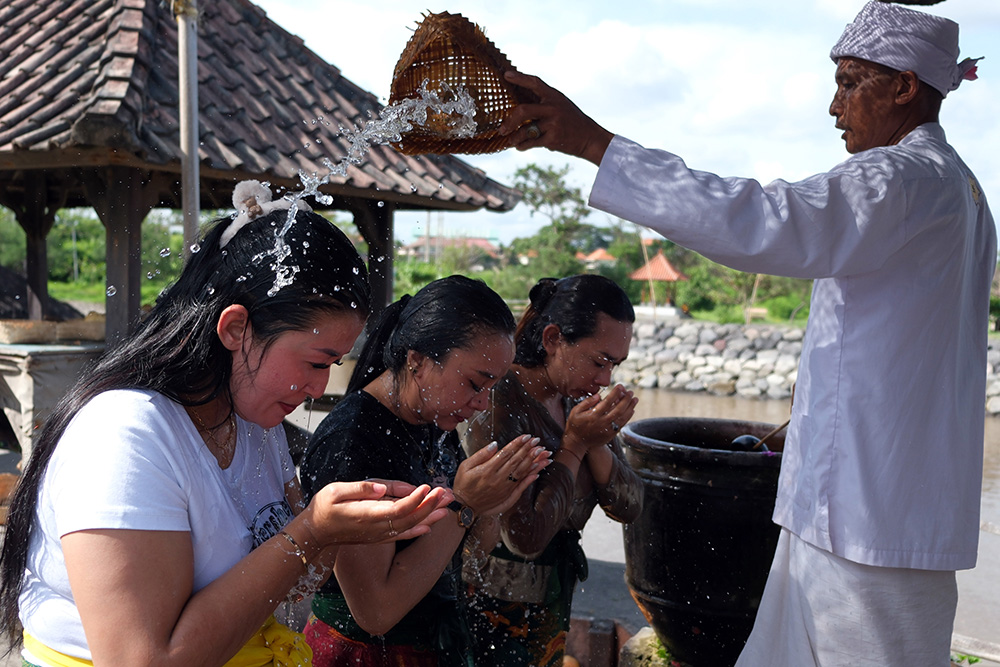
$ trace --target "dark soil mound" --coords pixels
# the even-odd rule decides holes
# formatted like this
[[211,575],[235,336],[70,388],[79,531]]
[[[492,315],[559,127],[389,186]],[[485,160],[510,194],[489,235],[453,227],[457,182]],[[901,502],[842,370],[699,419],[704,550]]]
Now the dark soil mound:
[[[0,319],[27,319],[27,288],[25,276],[0,265]],[[82,313],[71,305],[52,299],[51,304],[51,316],[57,320],[68,320],[84,317]]]

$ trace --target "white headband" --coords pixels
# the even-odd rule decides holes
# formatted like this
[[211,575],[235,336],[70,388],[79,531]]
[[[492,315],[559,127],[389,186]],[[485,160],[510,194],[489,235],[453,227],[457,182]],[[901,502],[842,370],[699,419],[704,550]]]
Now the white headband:
[[830,56],[835,62],[842,57],[852,57],[870,61],[900,71],[913,71],[919,79],[937,90],[944,96],[958,87],[962,80],[976,78],[976,62],[982,59],[966,59],[959,63],[958,24],[947,19],[879,0],[871,0],[846,29],[831,51]]
[[[272,201],[272,193],[269,187],[256,180],[247,180],[238,183],[234,190],[232,199],[233,205],[237,212],[236,216],[223,233],[220,239],[220,249],[225,247],[228,243],[239,230],[253,220],[276,210],[288,210],[293,203],[291,199],[282,198],[276,201]],[[299,198],[296,202],[298,210],[311,211],[311,207],[303,200]]]

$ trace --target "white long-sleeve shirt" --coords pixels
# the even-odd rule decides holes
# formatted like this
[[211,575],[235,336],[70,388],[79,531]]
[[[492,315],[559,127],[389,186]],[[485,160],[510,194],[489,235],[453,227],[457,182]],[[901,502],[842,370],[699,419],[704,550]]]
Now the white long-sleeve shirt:
[[651,228],[713,260],[744,271],[815,279],[790,425],[786,439],[774,520],[811,544],[856,562],[882,566],[950,570],[974,567],[977,553],[981,486],[989,288],[996,265],[996,229],[985,198],[973,174],[946,141],[941,125],[929,122],[911,131],[897,146],[876,148],[857,154],[831,170],[792,184],[779,180],[765,186],[751,179],[727,178],[688,169],[679,157],[616,137],[605,154],[589,199],[592,206]]

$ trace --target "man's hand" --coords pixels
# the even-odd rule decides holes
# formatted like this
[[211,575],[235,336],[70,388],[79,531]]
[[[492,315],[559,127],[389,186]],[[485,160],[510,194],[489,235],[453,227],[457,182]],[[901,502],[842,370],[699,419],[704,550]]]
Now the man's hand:
[[499,128],[500,133],[511,138],[511,145],[521,151],[537,147],[543,147],[585,159],[599,166],[607,147],[614,135],[587,116],[565,95],[545,84],[540,78],[515,71],[508,71],[503,74],[508,82],[532,91],[537,95],[540,101],[533,104],[522,104],[515,107]]

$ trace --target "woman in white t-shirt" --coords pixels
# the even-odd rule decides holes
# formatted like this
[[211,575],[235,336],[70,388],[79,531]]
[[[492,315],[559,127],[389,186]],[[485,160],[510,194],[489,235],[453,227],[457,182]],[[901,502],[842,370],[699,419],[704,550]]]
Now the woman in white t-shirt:
[[175,284],[166,290],[132,336],[109,349],[60,403],[40,433],[11,506],[0,563],[0,622],[14,647],[22,641],[25,663],[42,667],[88,664],[129,665],[307,665],[311,652],[300,636],[277,623],[271,613],[288,595],[316,585],[332,566],[338,545],[386,541],[422,535],[447,512],[450,491],[393,482],[328,484],[305,507],[280,423],[303,399],[323,394],[331,366],[351,349],[370,308],[366,267],[345,235],[301,201],[271,201],[270,191],[256,181],[238,185],[233,201],[239,215],[219,222],[206,235]]

